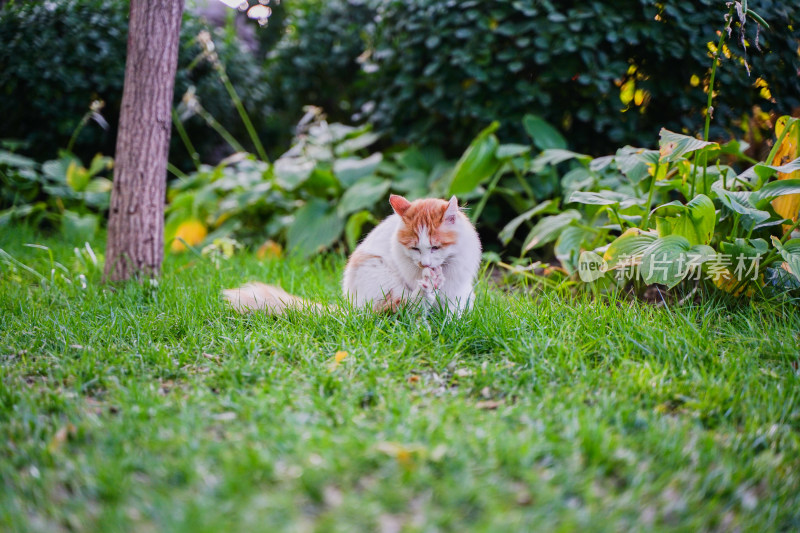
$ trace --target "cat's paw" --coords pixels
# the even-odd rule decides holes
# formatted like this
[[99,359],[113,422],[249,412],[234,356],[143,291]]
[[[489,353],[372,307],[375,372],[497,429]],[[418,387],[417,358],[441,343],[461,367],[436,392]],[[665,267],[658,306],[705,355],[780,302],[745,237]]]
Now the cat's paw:
[[442,287],[445,281],[441,265],[440,266],[429,268],[430,272],[429,278],[432,285],[434,289],[438,289]]
[[444,278],[441,266],[437,267],[427,267],[422,269],[421,278],[418,282],[420,289],[427,294],[431,293],[442,286],[444,282]]
[[423,292],[428,293],[432,292],[435,287],[433,279],[433,273],[431,268],[427,267],[422,269],[421,278],[417,282],[418,286]]

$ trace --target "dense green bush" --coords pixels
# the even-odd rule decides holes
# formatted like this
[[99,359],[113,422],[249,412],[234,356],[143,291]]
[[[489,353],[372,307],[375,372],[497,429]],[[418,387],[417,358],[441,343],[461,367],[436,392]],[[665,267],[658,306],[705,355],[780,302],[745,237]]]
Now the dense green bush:
[[[101,99],[107,103],[103,113],[111,126],[105,131],[94,125],[82,131],[75,148],[76,153],[88,157],[99,151],[110,154],[114,151],[114,139],[124,77],[128,16],[128,2],[124,0],[66,0],[59,2],[33,2],[11,3],[0,10],[0,114],[0,138],[16,138],[28,142],[27,153],[42,159],[54,156],[59,147],[64,147],[93,99]],[[193,40],[205,25],[188,11],[183,20],[175,99],[179,100],[189,85],[194,84],[205,108],[234,133],[244,132],[228,96],[210,65],[199,61],[190,72],[187,67],[201,51]],[[266,93],[258,60],[240,48],[239,41],[222,36],[216,40],[217,51],[253,118],[257,121],[269,113],[265,105]],[[186,124],[197,148],[204,152],[219,141],[198,118]]]
[[[497,0],[490,3],[468,0],[381,0],[369,65],[376,71],[368,79],[370,118],[380,129],[391,131],[395,139],[438,144],[458,153],[480,129],[495,119],[500,120],[505,139],[523,139],[519,121],[526,112],[536,113],[566,132],[572,146],[585,151],[602,152],[622,143],[644,144],[654,137],[662,126],[678,131],[699,131],[706,97],[703,90],[711,64],[706,43],[716,42],[727,6],[720,0],[690,2],[641,0],[570,2],[527,0]],[[721,97],[716,101],[714,138],[721,137],[754,105],[787,113],[800,105],[800,88],[797,25],[800,21],[800,3],[764,1],[751,3],[772,27],[761,30],[759,41],[763,54],[755,50],[756,24],[747,26],[748,58],[753,72],[749,78],[737,58],[743,53],[735,38],[730,45],[734,60],[725,60],[717,75]],[[768,84],[773,100],[764,99],[755,83],[760,77]]]
[[315,105],[323,108],[332,121],[350,122],[354,104],[359,94],[358,80],[361,68],[357,59],[364,49],[374,15],[374,8],[365,0],[303,0],[290,3],[286,23],[286,35],[270,54],[266,76],[271,90],[270,105],[282,118],[282,123],[294,125],[301,115],[304,105]]

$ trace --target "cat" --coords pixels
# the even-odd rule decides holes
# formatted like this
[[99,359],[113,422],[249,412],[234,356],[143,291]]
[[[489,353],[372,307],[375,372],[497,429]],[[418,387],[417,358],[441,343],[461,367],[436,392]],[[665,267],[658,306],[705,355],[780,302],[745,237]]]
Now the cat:
[[[421,199],[410,202],[404,197],[392,194],[390,204],[394,212],[375,227],[355,249],[349,258],[344,272],[342,286],[344,296],[357,307],[371,309],[377,312],[395,312],[406,306],[417,306],[427,309],[437,309],[458,315],[472,308],[475,298],[473,289],[481,259],[481,243],[475,228],[459,207],[455,195],[449,201],[432,198]],[[306,301],[288,293],[279,287],[253,282],[239,288],[222,291],[224,298],[236,311],[264,310],[273,315],[280,315],[288,308],[310,308],[322,311],[336,308]]]

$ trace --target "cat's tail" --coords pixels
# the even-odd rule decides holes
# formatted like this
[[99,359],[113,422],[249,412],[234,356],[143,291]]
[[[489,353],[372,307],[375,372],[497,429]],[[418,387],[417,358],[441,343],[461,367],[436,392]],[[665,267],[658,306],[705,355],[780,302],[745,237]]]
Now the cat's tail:
[[231,306],[235,310],[240,313],[262,310],[273,316],[281,315],[288,309],[305,310],[309,309],[319,311],[327,310],[328,306],[308,301],[290,294],[279,287],[258,282],[250,282],[238,288],[223,290],[223,297]]

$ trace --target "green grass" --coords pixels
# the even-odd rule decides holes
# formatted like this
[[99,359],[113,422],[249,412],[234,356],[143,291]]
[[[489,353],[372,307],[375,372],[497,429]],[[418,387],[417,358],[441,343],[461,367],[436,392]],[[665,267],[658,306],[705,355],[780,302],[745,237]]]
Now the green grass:
[[[732,308],[717,304],[664,308],[629,302],[598,302],[546,292],[534,297],[482,289],[474,313],[459,321],[351,312],[271,318],[259,314],[243,317],[230,313],[219,299],[220,290],[253,279],[280,283],[292,292],[330,302],[337,297],[343,259],[330,256],[312,261],[260,261],[247,253],[216,265],[197,256],[169,257],[158,285],[107,287],[85,252],[79,260],[71,246],[13,227],[0,237],[0,246],[20,264],[0,256],[0,529],[8,531],[344,531],[707,530],[795,530],[800,527],[800,381],[797,368],[800,316],[796,306],[758,303]],[[331,361],[340,349],[350,353],[337,367]],[[26,247],[22,243],[43,243],[49,250]]]

